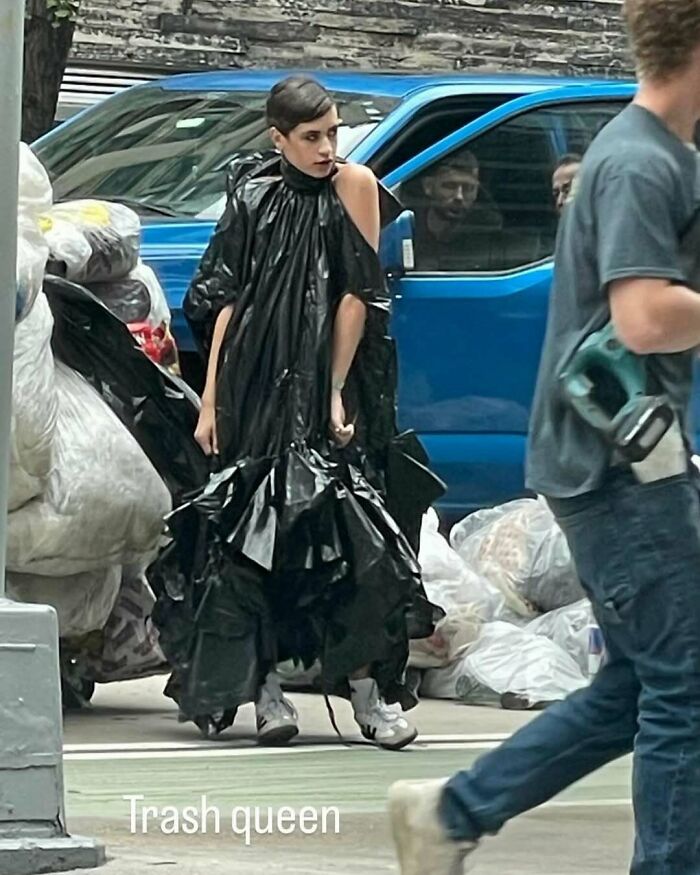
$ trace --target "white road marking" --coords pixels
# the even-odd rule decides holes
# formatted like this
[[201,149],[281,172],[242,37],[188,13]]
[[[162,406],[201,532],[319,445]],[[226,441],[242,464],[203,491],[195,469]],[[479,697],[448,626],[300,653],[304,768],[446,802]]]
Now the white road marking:
[[[350,737],[346,740],[353,746],[348,747],[339,741],[330,744],[297,744],[282,748],[261,747],[253,742],[243,741],[252,747],[241,747],[241,739],[213,741],[201,740],[170,742],[76,743],[63,744],[64,755],[75,754],[89,754],[143,752],[161,752],[216,751],[242,754],[249,753],[264,754],[272,752],[280,753],[293,751],[297,753],[310,751],[351,749],[360,746],[372,746],[364,741]],[[430,735],[420,736],[413,748],[428,748],[439,747],[445,749],[461,748],[465,746],[489,748],[495,746],[508,738],[509,734],[481,734],[475,735],[466,734],[462,735]]]
[[579,808],[583,807],[600,808],[627,806],[631,806],[632,802],[631,798],[612,798],[608,799],[583,799],[574,801],[572,800],[555,800],[542,804],[539,808]]

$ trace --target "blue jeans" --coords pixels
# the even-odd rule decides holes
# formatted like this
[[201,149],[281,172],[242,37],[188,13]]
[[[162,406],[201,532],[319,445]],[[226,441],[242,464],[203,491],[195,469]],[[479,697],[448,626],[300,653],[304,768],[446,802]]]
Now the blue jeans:
[[573,498],[548,502],[567,538],[578,571],[604,635],[610,658],[588,688],[549,708],[500,747],[481,758],[471,770],[458,773],[449,782],[442,797],[442,820],[453,839],[474,839],[496,832],[511,818],[542,803],[582,777],[624,754],[634,751],[633,788],[636,840],[631,875],[700,875],[700,502],[694,477],[689,473],[642,486],[626,470],[613,472],[600,490]]

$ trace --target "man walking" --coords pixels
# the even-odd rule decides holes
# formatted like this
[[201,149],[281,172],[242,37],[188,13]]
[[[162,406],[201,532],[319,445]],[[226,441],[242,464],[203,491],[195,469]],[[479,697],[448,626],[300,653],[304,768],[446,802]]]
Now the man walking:
[[[605,636],[609,659],[589,688],[550,708],[500,747],[448,781],[400,782],[390,792],[391,819],[403,875],[460,875],[482,836],[496,833],[509,819],[548,800],[570,784],[614,759],[634,750],[633,794],[636,836],[632,875],[699,875],[700,866],[700,502],[690,467],[685,421],[691,393],[692,350],[700,344],[700,306],[697,245],[686,251],[700,205],[699,158],[692,144],[700,113],[700,0],[624,0],[641,85],[635,102],[604,128],[586,154],[559,231],[549,322],[532,416],[528,468],[528,485],[547,499],[568,540],[580,576]],[[644,358],[650,393],[667,395],[678,420],[646,461],[630,467],[617,457],[598,432],[579,419],[562,396],[558,378],[583,340],[611,320],[620,342]]]

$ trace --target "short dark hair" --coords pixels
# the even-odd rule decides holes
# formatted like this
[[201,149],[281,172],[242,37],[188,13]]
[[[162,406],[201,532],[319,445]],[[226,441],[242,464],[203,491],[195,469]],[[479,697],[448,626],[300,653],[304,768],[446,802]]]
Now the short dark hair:
[[470,151],[464,149],[450,154],[435,166],[435,171],[438,172],[445,170],[457,170],[472,175],[478,174],[479,169],[479,165],[475,155]]
[[568,153],[559,158],[555,166],[554,171],[558,170],[561,168],[581,163],[583,159],[581,155],[577,153]]
[[310,77],[302,76],[291,76],[274,85],[269,95],[266,106],[267,123],[286,136],[298,125],[316,120],[324,115],[335,106],[335,102],[329,92],[319,83]]

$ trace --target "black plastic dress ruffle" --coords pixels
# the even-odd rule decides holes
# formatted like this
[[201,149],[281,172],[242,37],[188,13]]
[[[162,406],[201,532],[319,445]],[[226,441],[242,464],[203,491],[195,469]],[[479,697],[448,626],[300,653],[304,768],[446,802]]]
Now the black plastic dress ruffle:
[[[217,386],[217,429],[223,470],[168,519],[173,541],[150,571],[159,598],[153,618],[160,630],[160,642],[175,672],[167,690],[178,702],[183,716],[199,722],[209,717],[218,729],[230,723],[237,706],[254,699],[258,686],[275,663],[290,658],[309,664],[321,659],[325,691],[343,692],[349,674],[369,664],[384,696],[409,708],[416,701],[403,684],[409,638],[430,636],[440,612],[424,598],[416,554],[422,514],[442,490],[415,435],[397,436],[395,423],[396,355],[388,330],[389,305],[378,257],[344,210],[331,179],[314,180],[277,158],[271,161],[259,157],[236,162],[230,171],[228,204],[186,297],[184,311],[204,352],[208,349],[214,320],[224,305],[234,305],[220,357]],[[338,305],[349,292],[367,305],[366,328],[343,393],[347,412],[356,424],[356,440],[343,451],[328,438],[331,385],[332,332]]]

